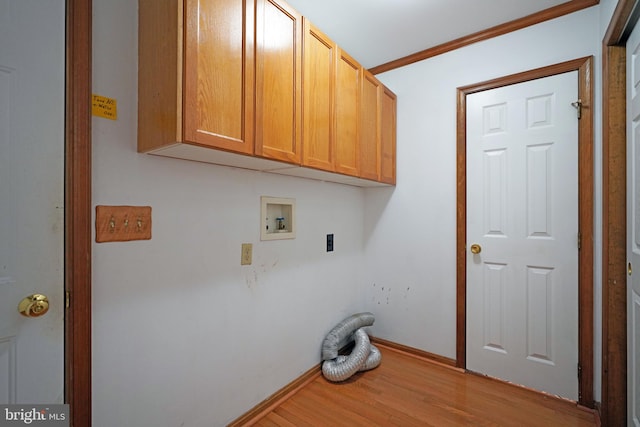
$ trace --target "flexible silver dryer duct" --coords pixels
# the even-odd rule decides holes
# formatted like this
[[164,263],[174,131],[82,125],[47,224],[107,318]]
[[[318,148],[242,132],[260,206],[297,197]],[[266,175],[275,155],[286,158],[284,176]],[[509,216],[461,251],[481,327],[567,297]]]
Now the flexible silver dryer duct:
[[[365,312],[355,314],[342,321],[329,332],[322,345],[322,356],[323,360],[322,371],[324,376],[330,381],[337,382],[346,380],[358,371],[370,370],[378,366],[381,360],[381,353],[376,347],[372,345],[366,332],[363,328],[374,323],[373,313]],[[338,355],[338,350],[351,342],[355,341],[354,348],[348,356]]]

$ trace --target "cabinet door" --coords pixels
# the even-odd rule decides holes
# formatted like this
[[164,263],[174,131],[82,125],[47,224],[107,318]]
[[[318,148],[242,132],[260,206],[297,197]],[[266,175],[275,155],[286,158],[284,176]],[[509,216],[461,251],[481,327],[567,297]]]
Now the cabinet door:
[[304,18],[303,89],[303,165],[334,172],[334,123],[333,119],[336,46],[330,39],[323,34],[308,20]]
[[301,160],[302,108],[302,16],[282,0],[257,0],[256,25],[256,130],[255,155],[299,164]]
[[352,176],[359,176],[359,133],[360,123],[359,119],[360,109],[360,80],[362,67],[342,49],[338,48],[338,54],[336,72],[335,101],[335,139],[336,143],[335,158],[335,171]]
[[396,95],[387,88],[383,86],[381,108],[381,164],[380,181],[385,183],[392,184],[396,184]]
[[380,132],[381,110],[381,101],[382,85],[370,72],[363,70],[361,81],[361,110],[360,119],[361,123],[360,130],[360,160],[359,164],[360,170],[360,177],[372,180],[379,180],[380,172]]
[[184,72],[185,86],[183,110],[184,134],[185,140],[195,144],[245,153],[253,154],[254,94],[254,48],[253,43],[254,21],[254,0],[185,0],[185,61]]

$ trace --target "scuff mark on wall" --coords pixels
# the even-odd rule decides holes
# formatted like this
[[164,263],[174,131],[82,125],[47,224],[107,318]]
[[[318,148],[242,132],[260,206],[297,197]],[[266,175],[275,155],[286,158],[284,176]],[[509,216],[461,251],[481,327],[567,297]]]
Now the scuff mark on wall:
[[258,282],[258,275],[257,270],[253,269],[250,273],[246,275],[245,280],[247,287],[251,290],[253,290],[256,286]]
[[263,260],[261,261],[245,275],[245,280],[247,287],[251,289],[255,288],[258,283],[258,277],[270,272],[279,264],[279,260],[280,259],[276,258],[272,260]]
[[[388,305],[394,302],[392,298],[392,287],[388,286],[384,286],[378,287],[375,282],[372,285],[373,288],[378,288],[376,292],[371,296],[371,302],[379,305],[383,304]],[[411,290],[411,286],[407,286],[405,290],[402,293],[402,302],[404,300],[405,310],[409,310],[406,306],[407,301],[408,303],[409,294]],[[396,297],[396,303],[398,300]]]
[[261,271],[264,273],[265,273],[275,268],[278,264],[279,260],[277,259],[269,264],[268,262],[264,262],[260,264]]
[[[390,301],[391,287],[387,287],[385,292],[385,286],[382,286],[378,292],[378,296],[374,295],[372,298],[372,302],[376,302],[378,306],[379,305],[383,303],[384,303],[389,306]],[[376,288],[376,284],[374,282],[372,287]]]

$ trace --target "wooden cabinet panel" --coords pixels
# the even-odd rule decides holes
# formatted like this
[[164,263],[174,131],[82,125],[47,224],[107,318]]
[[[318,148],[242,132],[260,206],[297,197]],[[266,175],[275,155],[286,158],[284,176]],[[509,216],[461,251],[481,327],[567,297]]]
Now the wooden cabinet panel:
[[256,128],[255,155],[299,164],[301,160],[302,112],[302,16],[283,1],[267,0],[257,0],[256,27]]
[[[182,34],[183,30],[182,5],[174,0],[139,0],[138,73],[138,151],[144,152],[182,140],[182,86],[181,82],[182,62]],[[157,37],[161,33],[164,37]]]
[[334,138],[335,132],[333,119],[334,101],[334,88],[336,45],[309,21],[304,18],[303,89],[303,165],[334,172]]
[[254,4],[252,0],[186,0],[185,62],[184,73],[185,82],[184,105],[184,135],[186,140],[194,143],[246,153],[253,153],[254,95],[254,54],[253,39],[254,17]]
[[359,172],[359,134],[360,122],[359,118],[360,110],[360,80],[362,67],[342,49],[338,48],[335,95],[336,99],[335,112],[335,171],[349,175],[358,176]]
[[396,184],[396,95],[387,88],[383,86],[381,108],[381,160],[380,181],[385,183],[392,184]]
[[378,180],[380,173],[380,140],[381,102],[382,84],[369,72],[363,69],[361,80],[361,95],[360,134],[359,165],[360,177],[373,180]]

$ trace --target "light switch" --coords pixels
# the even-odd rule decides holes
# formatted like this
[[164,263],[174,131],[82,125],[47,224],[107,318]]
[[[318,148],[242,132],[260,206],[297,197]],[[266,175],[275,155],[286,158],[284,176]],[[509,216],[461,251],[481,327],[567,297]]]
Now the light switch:
[[111,242],[120,242],[136,240],[147,240],[151,239],[151,206],[106,206],[100,205],[96,207],[96,243]]

